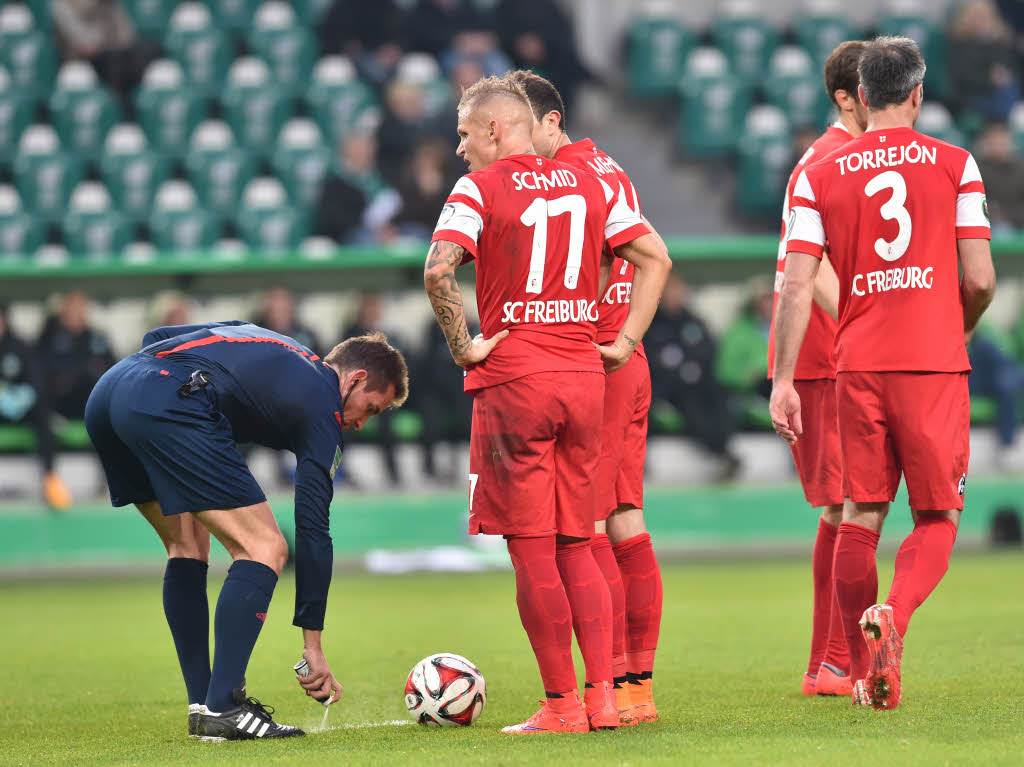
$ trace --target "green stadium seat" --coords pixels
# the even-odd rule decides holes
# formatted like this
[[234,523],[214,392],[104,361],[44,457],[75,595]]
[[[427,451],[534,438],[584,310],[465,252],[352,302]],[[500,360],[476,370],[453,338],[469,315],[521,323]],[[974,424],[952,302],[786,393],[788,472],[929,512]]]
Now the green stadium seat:
[[1015,141],[1018,151],[1024,153],[1024,102],[1018,102],[1010,111],[1007,121]]
[[304,88],[307,83],[318,55],[317,42],[308,29],[300,24],[290,4],[276,0],[271,0],[257,8],[252,27],[247,36],[247,45],[254,54],[264,59],[270,66],[275,82],[295,93]]
[[13,85],[6,70],[0,67],[0,173],[6,169],[15,156],[19,139],[23,130],[33,119],[37,103],[34,97],[24,93]]
[[148,218],[156,190],[169,176],[170,162],[166,155],[148,149],[145,135],[137,124],[126,123],[115,126],[108,134],[104,154],[100,162],[100,174],[119,210],[135,223],[142,223]]
[[0,8],[0,63],[6,68],[12,83],[22,95],[40,98],[51,89],[57,66],[56,47],[51,36],[34,24],[32,13],[26,5],[15,3]]
[[876,26],[879,34],[886,35],[902,35],[915,40],[920,48],[927,64],[925,79],[926,94],[931,98],[940,100],[948,96],[947,63],[947,52],[945,35],[941,26],[926,16],[909,8],[905,11],[894,10],[879,18]]
[[738,189],[738,202],[741,209],[748,214],[778,217],[781,213],[786,184],[793,164],[790,129],[785,112],[776,106],[763,105],[752,108],[748,113],[745,121],[744,132],[739,144]]
[[39,219],[23,210],[16,188],[3,183],[0,187],[0,263],[9,263],[13,260],[22,260],[35,251],[41,243],[43,234]]
[[769,68],[769,75],[766,79],[763,88],[769,102],[783,111],[792,125],[798,127],[809,126],[821,131],[826,126],[832,105],[810,56],[803,48],[795,46],[782,46],[773,53]]
[[926,101],[922,104],[921,111],[915,129],[922,133],[958,146],[965,146],[965,140],[946,107],[936,101]]
[[120,117],[120,105],[113,95],[101,85],[91,65],[82,61],[69,61],[62,66],[57,78],[57,88],[49,100],[49,107],[53,123],[64,147],[89,161],[95,160],[102,150],[107,133]]
[[189,83],[199,89],[207,96],[214,95],[221,87],[233,56],[231,43],[221,29],[214,25],[210,10],[203,4],[196,2],[187,2],[180,5],[173,13],[164,43],[166,50],[181,66]]
[[83,177],[83,162],[77,155],[62,150],[58,137],[52,126],[45,124],[36,124],[27,127],[23,132],[19,142],[19,151],[14,163],[14,180],[25,210],[36,215],[46,223],[57,222],[63,217],[71,191]]
[[220,217],[233,215],[241,199],[243,190],[255,173],[254,163],[246,151],[236,145],[230,127],[222,121],[210,120],[200,124],[193,135],[190,149],[186,157],[186,168],[189,180],[198,192],[201,202]]
[[293,205],[307,213],[316,205],[323,181],[331,165],[333,154],[324,144],[321,132],[314,121],[304,118],[294,118],[283,127],[271,163],[275,175],[282,181]]
[[668,97],[675,95],[678,82],[683,73],[686,57],[695,44],[695,36],[674,17],[673,3],[661,3],[647,6],[630,26],[627,33],[627,76],[630,94],[642,98],[653,98]]
[[712,157],[728,155],[734,151],[742,129],[744,116],[750,104],[750,90],[741,79],[731,73],[725,55],[714,47],[698,47],[687,58],[686,70],[680,88],[682,98],[680,128],[680,148],[683,153],[697,157]]
[[220,234],[220,226],[215,214],[201,206],[195,192],[187,182],[179,180],[168,180],[158,189],[149,221],[149,226],[152,242],[160,251],[187,256],[197,251],[205,250],[213,246]]
[[261,0],[208,0],[207,4],[212,12],[219,26],[236,36],[240,36],[248,31],[257,8],[261,5]]
[[63,237],[65,245],[73,256],[109,257],[118,252],[128,243],[131,234],[129,221],[118,211],[112,207],[109,194],[102,183],[91,181],[79,183],[71,196],[68,213],[63,221]]
[[374,125],[379,119],[379,108],[373,90],[357,78],[355,67],[347,58],[340,56],[330,56],[320,59],[313,71],[312,82],[305,99],[312,115],[329,141],[335,143],[347,133]]
[[125,7],[135,24],[140,36],[158,40],[163,39],[166,30],[173,10],[178,4],[178,0],[123,0]]
[[236,60],[230,70],[222,97],[222,109],[224,117],[232,129],[239,144],[251,153],[263,157],[269,153],[285,120],[291,116],[292,106],[291,100],[271,78],[268,66],[261,58],[244,57]]
[[311,29],[316,27],[321,21],[328,10],[335,0],[293,0],[292,4],[298,17],[303,24]]
[[795,25],[796,40],[811,56],[815,73],[820,75],[829,54],[843,41],[861,39],[862,34],[855,24],[844,16],[844,8],[841,0],[818,0],[799,15]]
[[180,158],[188,147],[188,141],[196,125],[204,118],[208,108],[208,101],[204,96],[191,90],[187,85],[180,65],[175,60],[161,59],[150,64],[134,97],[140,123],[151,146],[173,158]]
[[307,233],[305,217],[288,203],[287,194],[282,184],[276,178],[262,177],[252,180],[246,188],[241,208],[235,222],[242,239],[251,250],[271,255],[296,250]]
[[731,71],[751,86],[760,83],[767,69],[770,57],[779,41],[779,33],[758,12],[757,6],[744,2],[726,3],[722,12],[713,22],[711,32],[714,44],[725,53],[730,63]]

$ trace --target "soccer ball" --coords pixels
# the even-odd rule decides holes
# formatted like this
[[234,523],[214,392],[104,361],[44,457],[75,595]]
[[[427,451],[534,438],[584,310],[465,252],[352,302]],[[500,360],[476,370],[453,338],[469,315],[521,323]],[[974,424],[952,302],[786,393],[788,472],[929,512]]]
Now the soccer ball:
[[422,725],[443,726],[468,726],[476,720],[484,708],[486,697],[486,683],[479,669],[465,657],[451,653],[439,653],[427,657],[415,665],[408,677],[405,688],[405,702],[412,718]]

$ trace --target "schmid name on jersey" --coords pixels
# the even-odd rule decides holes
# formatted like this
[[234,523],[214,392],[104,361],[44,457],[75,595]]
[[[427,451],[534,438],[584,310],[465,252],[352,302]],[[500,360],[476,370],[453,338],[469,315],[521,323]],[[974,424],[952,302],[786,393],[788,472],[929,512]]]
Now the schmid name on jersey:
[[839,157],[835,161],[839,167],[841,175],[846,175],[847,171],[856,172],[865,169],[874,169],[900,166],[904,164],[936,164],[937,148],[922,146],[915,141],[909,144],[850,153]]
[[560,300],[506,302],[503,307],[502,323],[529,323],[562,324],[566,323],[595,322],[599,319],[595,302],[584,299],[569,300],[559,299]]
[[556,169],[547,174],[535,172],[515,172],[511,175],[517,192],[523,189],[536,190],[546,190],[554,188],[577,187],[579,182],[576,177],[571,171],[563,169]]

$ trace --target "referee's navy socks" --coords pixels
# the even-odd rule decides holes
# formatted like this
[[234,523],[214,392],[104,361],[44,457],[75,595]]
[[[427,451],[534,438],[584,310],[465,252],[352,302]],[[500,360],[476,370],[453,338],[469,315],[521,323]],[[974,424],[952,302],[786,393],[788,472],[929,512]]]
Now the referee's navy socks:
[[209,633],[209,609],[207,595],[207,563],[196,559],[186,558],[171,558],[167,560],[163,588],[163,604],[166,618],[171,631],[188,694],[189,703],[203,703],[206,699],[210,678]]
[[215,647],[213,666],[206,702],[207,707],[213,712],[222,713],[238,707],[232,697],[232,691],[242,683],[250,656],[264,622],[278,577],[269,566],[250,560],[236,560],[229,569],[217,603],[214,623]]

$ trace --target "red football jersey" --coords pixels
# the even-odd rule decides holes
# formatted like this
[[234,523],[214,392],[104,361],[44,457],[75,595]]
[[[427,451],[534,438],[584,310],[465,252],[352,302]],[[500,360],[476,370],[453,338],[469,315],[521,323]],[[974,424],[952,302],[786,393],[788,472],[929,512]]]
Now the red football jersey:
[[788,250],[820,257],[826,241],[840,284],[837,360],[839,371],[903,371],[958,372],[970,370],[965,347],[959,280],[957,239],[991,238],[982,179],[975,160],[968,151],[905,128],[866,132],[802,172],[794,189],[789,224]]
[[612,248],[649,232],[648,228],[609,185],[567,164],[528,153],[509,157],[459,179],[447,201],[431,240],[447,240],[463,246],[476,261],[477,276],[476,291],[482,334],[488,338],[506,328],[511,332],[484,361],[467,369],[465,388],[468,392],[541,371],[603,371],[603,363],[593,344],[596,339],[597,306],[601,252],[606,243]]
[[[807,330],[802,343],[795,371],[795,380],[834,379],[836,374],[835,337],[838,324],[814,301]],[[787,228],[793,191],[800,173],[805,168],[819,161],[852,138],[849,132],[838,122],[831,126],[809,147],[793,170],[788,180],[782,215],[782,228],[777,257],[774,302],[776,308],[785,266]],[[768,380],[773,378],[775,349],[774,336],[774,309],[768,344]]]
[[[625,172],[612,158],[597,148],[591,139],[587,138],[561,147],[555,154],[555,159],[581,169],[603,180],[624,198],[624,203],[638,216],[643,215],[635,188]],[[598,308],[599,319],[597,325],[598,343],[608,343],[614,341],[628,314],[634,268],[632,264],[616,256],[612,262],[610,276]],[[636,350],[645,356],[642,344]]]

